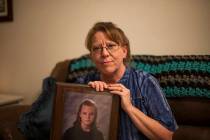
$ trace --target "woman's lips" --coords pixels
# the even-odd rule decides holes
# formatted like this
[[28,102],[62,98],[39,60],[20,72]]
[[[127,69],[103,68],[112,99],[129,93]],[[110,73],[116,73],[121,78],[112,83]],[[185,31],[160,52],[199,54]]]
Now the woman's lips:
[[112,62],[113,61],[103,61],[102,64],[108,64]]

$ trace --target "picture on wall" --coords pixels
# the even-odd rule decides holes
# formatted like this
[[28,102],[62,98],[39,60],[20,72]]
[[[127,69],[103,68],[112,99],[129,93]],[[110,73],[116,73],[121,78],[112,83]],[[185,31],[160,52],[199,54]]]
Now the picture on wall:
[[0,22],[12,21],[13,19],[13,13],[12,4],[12,0],[0,0]]

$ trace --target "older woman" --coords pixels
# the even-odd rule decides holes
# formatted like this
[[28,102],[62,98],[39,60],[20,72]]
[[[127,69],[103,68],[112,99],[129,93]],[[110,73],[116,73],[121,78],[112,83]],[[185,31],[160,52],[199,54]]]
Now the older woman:
[[98,22],[91,28],[87,36],[86,41],[86,47],[90,52],[90,56],[95,65],[99,72],[93,74],[89,74],[83,77],[78,78],[79,83],[87,84],[94,88],[98,91],[102,91],[107,88],[111,93],[119,95],[121,98],[121,114],[119,134],[119,140],[132,140],[155,139],[163,139],[168,140],[172,139],[173,133],[177,128],[177,125],[169,106],[159,85],[156,79],[148,73],[138,70],[129,67],[128,63],[130,58],[130,46],[129,41],[123,31],[118,27],[114,24],[110,22]]

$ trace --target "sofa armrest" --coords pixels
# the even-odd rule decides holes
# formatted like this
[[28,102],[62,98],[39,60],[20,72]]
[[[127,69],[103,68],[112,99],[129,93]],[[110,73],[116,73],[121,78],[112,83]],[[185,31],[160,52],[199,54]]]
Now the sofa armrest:
[[21,114],[29,109],[30,106],[28,105],[14,105],[10,106],[0,107],[0,139],[3,140],[23,140],[25,139],[23,135],[20,132],[17,127],[17,123],[19,119]]
[[65,60],[65,61],[60,62],[56,64],[56,65],[53,69],[53,70],[50,75],[52,75],[50,76],[56,79],[56,80],[61,82],[66,81],[67,76],[66,78],[67,74],[68,76],[68,70],[69,60]]

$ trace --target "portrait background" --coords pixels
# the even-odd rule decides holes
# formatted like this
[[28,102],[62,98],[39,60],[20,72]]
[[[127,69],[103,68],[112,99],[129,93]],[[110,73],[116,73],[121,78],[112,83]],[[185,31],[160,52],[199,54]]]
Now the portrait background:
[[103,94],[99,95],[100,94],[88,94],[73,92],[69,93],[65,93],[64,96],[64,111],[63,128],[62,132],[63,134],[66,130],[67,129],[73,126],[73,124],[76,119],[79,106],[84,99],[91,99],[94,101],[95,101],[98,111],[97,121],[97,128],[103,133],[104,139],[104,140],[108,140],[109,128],[110,124],[110,120],[112,105],[112,96],[107,95]]

